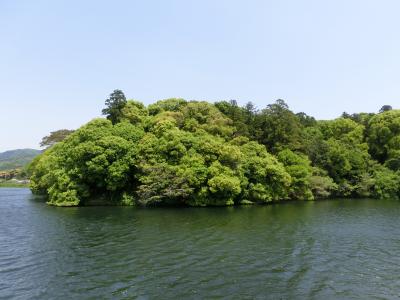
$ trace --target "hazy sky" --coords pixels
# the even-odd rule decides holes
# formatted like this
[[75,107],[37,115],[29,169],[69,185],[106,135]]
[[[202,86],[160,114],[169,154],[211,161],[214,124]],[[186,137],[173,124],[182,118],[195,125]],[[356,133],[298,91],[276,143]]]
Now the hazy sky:
[[0,151],[28,147],[38,148],[39,140],[50,131],[63,128],[74,129],[100,114],[104,101],[113,89],[122,89],[128,97],[140,100],[147,104],[159,99],[174,97],[211,101],[236,99],[241,103],[251,101],[261,108],[279,98],[284,99],[295,112],[303,111],[320,119],[337,117],[343,112],[376,112],[384,103],[400,108],[400,1],[339,0],[313,1],[203,0],[199,1],[181,0],[100,1],[0,0],[0,102],[1,108]]

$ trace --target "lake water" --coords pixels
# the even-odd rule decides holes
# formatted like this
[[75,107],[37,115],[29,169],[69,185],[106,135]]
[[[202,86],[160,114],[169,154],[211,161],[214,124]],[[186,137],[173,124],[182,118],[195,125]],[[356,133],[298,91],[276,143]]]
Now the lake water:
[[0,189],[0,299],[192,299],[215,298],[238,299],[368,299],[372,298],[395,299],[400,295],[400,203],[396,201],[364,200],[334,200],[314,202],[294,202],[268,206],[213,208],[162,208],[140,209],[129,207],[56,208],[48,206],[39,199],[34,198],[28,189]]

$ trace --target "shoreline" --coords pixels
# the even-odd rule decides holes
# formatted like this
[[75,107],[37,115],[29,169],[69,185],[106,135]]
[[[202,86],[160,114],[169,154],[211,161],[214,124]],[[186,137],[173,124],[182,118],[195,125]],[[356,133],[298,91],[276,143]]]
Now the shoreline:
[[25,188],[29,189],[29,185],[25,184],[11,183],[5,182],[1,182],[0,184],[0,188]]

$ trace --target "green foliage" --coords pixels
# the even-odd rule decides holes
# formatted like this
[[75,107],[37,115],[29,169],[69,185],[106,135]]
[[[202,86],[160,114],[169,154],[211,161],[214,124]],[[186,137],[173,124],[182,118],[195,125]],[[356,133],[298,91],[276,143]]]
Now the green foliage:
[[183,107],[181,111],[183,115],[184,120],[184,124],[183,129],[190,131],[204,130],[209,133],[217,136],[221,136],[227,138],[231,137],[233,133],[234,129],[232,126],[232,121],[221,113],[214,105],[207,102],[202,102],[192,101]]
[[244,136],[251,137],[255,134],[252,131],[255,120],[256,110],[254,106],[251,102],[247,103],[244,107],[240,107],[234,99],[230,101],[223,101],[215,103],[215,106],[225,115],[229,117],[232,121],[233,125],[235,129],[234,136]]
[[299,155],[288,149],[285,149],[277,154],[278,160],[282,162],[285,167],[286,171],[291,175],[292,181],[289,190],[289,197],[293,199],[310,200],[315,199],[311,190],[311,178],[313,170],[312,169],[310,160],[304,155]]
[[392,199],[400,199],[400,174],[379,165],[376,165],[374,169],[374,177],[373,196],[377,198]]
[[392,160],[395,160],[388,163],[388,167],[392,167],[396,170],[398,170],[398,165],[395,161],[399,160],[400,155],[400,110],[387,110],[387,111],[380,113],[371,118],[368,124],[368,135],[367,139],[372,157],[382,163]]
[[72,133],[74,132],[74,130],[62,129],[60,130],[55,131],[51,132],[48,136],[43,137],[41,142],[40,145],[42,147],[50,147],[57,143],[62,141],[68,136]]
[[314,198],[317,199],[327,198],[331,196],[337,189],[338,187],[336,183],[334,183],[333,179],[328,176],[324,170],[315,167],[314,169],[313,167],[313,174],[310,178],[309,182]]
[[366,127],[367,127],[369,120],[376,114],[372,113],[357,113],[351,114],[351,115],[345,112],[342,114],[342,118],[350,119],[359,124],[361,124]]
[[291,183],[291,178],[290,176],[283,166],[276,158],[266,151],[265,146],[261,145],[256,142],[247,142],[242,145],[241,149],[244,154],[244,159],[242,168],[245,176],[243,184],[244,185],[243,198],[255,202],[259,202],[263,203],[282,200],[288,198],[288,189]]
[[337,119],[328,121],[322,121],[318,122],[318,126],[322,133],[324,137],[324,139],[328,139],[332,138],[350,144],[362,144],[363,140],[364,127],[362,125],[358,124],[350,119],[342,118]]
[[279,99],[273,104],[268,105],[261,113],[256,116],[255,126],[259,128],[255,133],[255,137],[258,141],[266,146],[268,150],[276,153],[286,148],[293,150],[297,150],[302,148],[302,125],[298,117],[291,111],[289,109],[287,105],[284,101]]
[[[317,167],[325,172],[332,180],[326,178],[312,177],[313,185],[319,185],[324,190],[321,185],[326,185],[330,190],[328,194],[344,197],[366,197],[371,195],[373,187],[371,177],[372,171],[370,166],[373,162],[368,150],[368,145],[364,142],[365,130],[364,125],[358,123],[349,118],[342,117],[334,120],[317,122],[316,126],[304,129],[305,143],[304,150],[312,162],[313,166]],[[314,194],[320,194],[321,189],[313,190]],[[320,195],[324,198],[325,191]]]
[[187,101],[183,99],[179,98],[171,98],[169,99],[161,100],[155,103],[148,106],[148,110],[151,116],[152,114],[153,116],[165,111],[176,112],[181,110],[181,108],[187,104]]
[[106,99],[105,103],[106,107],[102,111],[103,115],[106,115],[107,119],[108,119],[114,124],[118,123],[121,119],[123,113],[122,112],[123,109],[127,103],[126,97],[125,97],[124,93],[120,90],[116,89],[110,95],[108,99]]
[[[63,142],[55,145],[33,162],[31,166],[33,170],[31,180],[31,187],[33,191],[40,193],[49,193],[49,203],[64,206],[68,204],[68,196],[73,205],[84,204],[92,198],[103,196],[107,196],[114,200],[119,198],[123,189],[131,187],[135,184],[133,174],[134,170],[135,148],[133,142],[137,142],[144,132],[129,123],[123,123],[113,126],[110,121],[102,119],[95,119],[73,133]],[[125,139],[129,137],[129,142]]]
[[317,122],[314,117],[310,116],[303,112],[299,112],[301,113],[297,113],[296,115],[299,121],[303,127],[309,127],[316,126]]
[[128,100],[125,105],[122,109],[121,111],[121,115],[120,119],[125,120],[135,125],[139,125],[144,123],[148,115],[148,111],[145,106],[141,103],[137,101],[132,100]]
[[[399,193],[400,142],[397,117],[398,111],[386,111],[377,115],[347,116],[329,121],[317,121],[304,113],[294,114],[282,99],[259,111],[250,103],[240,108],[235,100],[218,102],[214,105],[207,102],[188,101],[176,98],[159,101],[146,107],[142,103],[132,100],[126,101],[121,91],[115,91],[106,102],[107,108],[103,111],[108,119],[94,119],[55,144],[32,161],[27,171],[31,176],[30,186],[33,192],[47,195],[49,204],[61,206],[92,205],[97,204],[143,206],[166,205],[219,206],[276,202],[289,199],[300,200],[311,200],[333,196],[397,198]],[[379,155],[384,156],[383,165],[373,160]],[[384,144],[380,144],[382,132],[387,132]]]

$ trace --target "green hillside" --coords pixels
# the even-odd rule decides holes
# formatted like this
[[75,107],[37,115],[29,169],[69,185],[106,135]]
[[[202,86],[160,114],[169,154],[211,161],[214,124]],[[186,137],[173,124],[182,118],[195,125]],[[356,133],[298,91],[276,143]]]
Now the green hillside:
[[41,153],[41,151],[40,150],[30,149],[19,149],[15,150],[12,150],[0,153],[0,170],[8,170],[15,169],[23,167],[27,164],[32,161],[32,159]]

